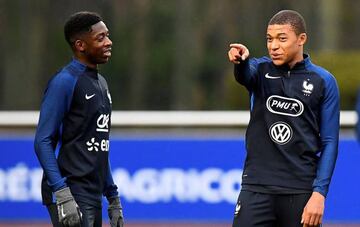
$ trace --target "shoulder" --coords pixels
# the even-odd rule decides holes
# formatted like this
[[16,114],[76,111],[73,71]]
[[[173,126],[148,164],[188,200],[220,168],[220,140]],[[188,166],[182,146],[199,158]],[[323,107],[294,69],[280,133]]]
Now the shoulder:
[[339,96],[339,90],[336,79],[331,73],[322,67],[311,63],[307,70],[309,70],[315,74],[321,79],[324,89],[324,93],[325,97],[332,97],[338,100]]
[[251,70],[256,71],[261,67],[264,65],[272,64],[270,63],[272,62],[270,58],[263,56],[265,57],[257,58],[250,58],[249,61],[249,66]]
[[250,64],[267,64],[272,62],[270,58],[265,56],[258,58],[250,58]]
[[75,73],[73,73],[69,67],[70,66],[65,66],[56,73],[49,81],[48,86],[48,90],[49,88],[51,89],[68,90],[72,90],[78,79],[78,75]]
[[314,64],[312,63],[310,63],[307,69],[316,74],[326,82],[324,83],[335,83],[336,85],[336,79],[329,71],[322,67]]

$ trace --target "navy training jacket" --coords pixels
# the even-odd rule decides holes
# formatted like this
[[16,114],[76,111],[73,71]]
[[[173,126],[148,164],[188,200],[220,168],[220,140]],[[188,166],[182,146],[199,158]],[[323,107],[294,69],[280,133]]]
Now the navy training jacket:
[[276,186],[280,188],[315,191],[325,196],[327,195],[330,182],[335,165],[338,151],[339,121],[339,92],[335,78],[327,71],[320,67],[313,64],[308,55],[304,55],[304,60],[298,63],[291,69],[287,66],[275,66],[268,57],[248,59],[235,66],[234,74],[237,81],[249,90],[251,115],[246,134],[246,144],[247,156],[245,162],[242,181],[242,185],[271,186]]
[[[42,186],[43,203],[48,204],[54,201],[51,193],[65,187],[69,186],[75,199],[92,204],[96,206],[101,206],[102,195],[109,197],[118,195],[117,188],[113,181],[109,161],[109,136],[111,124],[111,98],[106,81],[96,70],[92,69],[74,59],[49,81],[42,102],[39,120],[34,143],[37,156],[44,171]],[[56,158],[56,151],[58,147],[58,155]]]

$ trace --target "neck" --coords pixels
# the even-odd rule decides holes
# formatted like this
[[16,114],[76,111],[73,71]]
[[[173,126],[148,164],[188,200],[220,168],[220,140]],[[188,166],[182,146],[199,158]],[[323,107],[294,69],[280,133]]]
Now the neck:
[[95,64],[91,63],[88,59],[84,58],[83,55],[75,53],[74,54],[74,58],[80,62],[88,67],[93,69],[97,69],[97,64]]
[[304,58],[302,50],[300,53],[295,56],[293,60],[288,63],[289,67],[292,68],[294,67],[296,63],[301,62]]

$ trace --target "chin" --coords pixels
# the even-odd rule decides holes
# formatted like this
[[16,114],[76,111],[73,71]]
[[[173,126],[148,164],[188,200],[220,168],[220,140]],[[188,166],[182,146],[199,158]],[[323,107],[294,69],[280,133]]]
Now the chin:
[[280,66],[284,64],[284,61],[282,60],[272,59],[273,64],[277,66]]
[[104,59],[99,59],[97,64],[104,64],[108,62],[109,60],[109,58],[102,58]]

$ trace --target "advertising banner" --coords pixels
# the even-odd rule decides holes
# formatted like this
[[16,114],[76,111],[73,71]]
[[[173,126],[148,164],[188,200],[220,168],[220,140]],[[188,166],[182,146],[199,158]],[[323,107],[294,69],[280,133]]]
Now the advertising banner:
[[[241,177],[245,154],[245,147],[244,140],[239,138],[203,139],[186,138],[172,139],[157,138],[151,139],[125,139],[117,138],[110,141],[110,157],[113,176],[115,181],[119,188],[125,215],[128,221],[223,221],[232,221],[235,205],[241,186]],[[0,139],[0,144],[2,155],[0,162],[0,220],[48,220],[48,215],[45,207],[41,205],[40,185],[42,173],[33,148],[32,139]],[[360,152],[357,142],[353,140],[341,140],[338,160],[328,197],[326,201],[325,221],[332,222],[342,221],[351,222],[360,221],[360,196],[356,196],[360,190],[360,172],[357,167],[360,162]],[[108,206],[104,198],[104,207]]]

